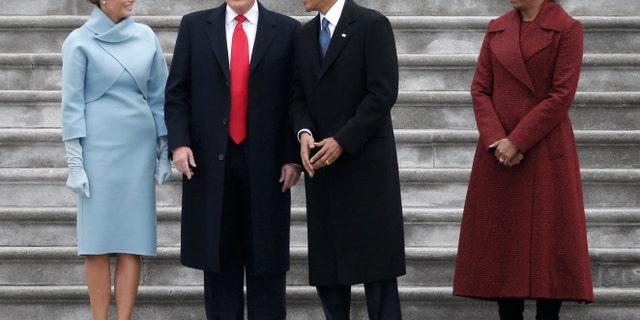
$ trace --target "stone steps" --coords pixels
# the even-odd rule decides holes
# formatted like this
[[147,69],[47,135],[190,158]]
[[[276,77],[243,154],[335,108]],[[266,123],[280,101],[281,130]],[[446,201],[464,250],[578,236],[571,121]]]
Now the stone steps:
[[[0,267],[0,286],[55,286],[84,285],[84,260],[77,256],[77,251],[75,247],[0,247],[0,257],[4,262]],[[403,287],[417,286],[432,287],[445,287],[451,285],[455,266],[456,248],[406,247],[407,275],[399,278],[399,285]],[[626,249],[606,248],[590,249],[594,288],[612,288],[631,289],[640,287],[640,276],[636,273],[637,266],[636,262],[640,257],[640,247]],[[183,267],[179,261],[180,249],[176,247],[159,247],[157,257],[143,257],[140,286],[197,286],[202,284],[202,271]],[[291,247],[291,269],[288,273],[287,282],[289,286],[308,286],[307,247]],[[52,273],[58,276],[51,277]]]
[[[451,286],[461,215],[477,134],[469,90],[477,55],[489,20],[512,9],[508,2],[489,0],[448,0],[412,1],[356,0],[359,4],[377,9],[389,16],[395,32],[401,70],[401,93],[392,113],[397,141],[403,196],[408,275],[399,279],[404,319],[496,319],[495,303],[452,297]],[[69,32],[85,22],[93,6],[79,0],[4,0],[0,10],[0,81],[0,262],[0,319],[91,319],[81,257],[76,256],[75,195],[65,187],[66,165],[60,134],[60,47]],[[596,302],[589,306],[565,303],[560,317],[571,320],[636,319],[640,311],[640,196],[640,92],[636,86],[640,81],[640,1],[601,1],[561,0],[561,5],[585,25],[585,61],[579,89],[571,113],[579,149],[584,184],[587,226]],[[179,174],[175,171],[172,183],[158,187],[158,257],[144,258],[140,292],[133,319],[204,319],[200,271],[179,266],[180,187]],[[291,240],[292,268],[288,275],[288,319],[305,320],[324,319],[314,288],[307,286],[305,198],[301,182],[293,188]],[[156,0],[135,2],[136,20],[151,26],[156,31],[169,61],[182,14],[219,5],[208,0]],[[299,0],[260,0],[267,7],[306,22],[316,13],[305,13]],[[366,319],[362,286],[354,288],[353,319]],[[533,307],[529,301],[525,318],[533,318]]]
[[[427,3],[420,1],[405,1],[400,5],[396,1],[380,0],[359,0],[358,4],[378,10],[388,15],[411,16],[415,15],[426,16],[436,15],[441,16],[452,16],[501,15],[512,8],[508,3],[489,0],[469,0],[457,1],[452,4],[450,0],[431,0]],[[36,3],[32,3],[21,0],[3,0],[4,6],[0,11],[0,15],[88,15],[93,7],[84,2],[75,0],[40,0]],[[640,4],[634,1],[588,2],[581,0],[563,0],[560,5],[572,15],[591,16],[595,15],[604,16],[632,16],[640,12]],[[182,15],[193,11],[211,8],[219,4],[208,0],[183,0],[179,1],[167,0],[156,0],[152,1],[140,1],[135,4],[135,15]],[[304,12],[302,4],[297,0],[262,0],[261,2],[269,9],[289,15],[297,15],[314,14]]]
[[[398,56],[400,77],[399,88],[403,91],[468,91],[473,77],[477,56],[473,54],[454,55],[450,54],[402,54]],[[60,90],[61,60],[61,54],[0,54],[0,90]],[[585,54],[583,68],[580,79],[578,90],[588,92],[602,92],[633,91],[637,89],[637,84],[640,80],[640,54]],[[167,59],[170,63],[172,55],[168,54]]]
[[[448,129],[395,129],[399,166],[403,168],[470,168],[473,160],[478,134],[476,130]],[[6,151],[6,155],[0,158],[0,167],[9,168],[65,168],[67,164],[62,141],[60,129],[55,128],[43,129],[0,128],[0,146]],[[640,130],[576,130],[575,134],[582,168],[640,168]]]
[[[0,207],[0,247],[50,247],[53,251],[57,247],[70,247],[76,245],[76,216],[75,207],[7,207]],[[405,243],[407,247],[452,248],[457,246],[462,209],[458,207],[412,207],[404,206]],[[611,208],[587,207],[586,212],[588,242],[591,248],[604,249],[629,248],[640,248],[640,207],[625,207]],[[176,248],[180,246],[180,206],[158,207],[158,246],[166,248]],[[297,247],[307,246],[306,216],[304,207],[294,207],[292,211],[291,236],[291,245]]]
[[[488,23],[494,16],[389,16],[396,38],[398,54],[478,54]],[[86,16],[0,16],[0,42],[10,44],[0,48],[1,53],[59,53],[63,41],[72,30],[82,25],[87,18]],[[585,30],[585,52],[591,54],[604,53],[631,54],[640,52],[640,17],[632,16],[623,17],[591,16],[576,17],[583,23]],[[147,24],[154,29],[166,53],[172,53],[181,16],[136,16],[136,21]],[[309,16],[293,16],[302,22],[309,21]]]
[[[7,206],[30,207],[34,206],[51,207],[75,207],[76,197],[65,185],[67,170],[63,168],[0,168],[0,207]],[[447,169],[401,168],[400,173],[402,202],[404,206],[415,207],[463,207],[470,169]],[[640,207],[640,169],[581,169],[586,207],[610,208],[623,207]],[[172,182],[157,187],[157,206],[176,206],[180,204],[180,186],[174,171],[174,178]],[[292,206],[299,207],[304,206],[305,198],[303,189],[300,183],[292,189]]]
[[[475,128],[475,121],[471,104],[471,97],[468,91],[400,91],[396,105],[392,110],[395,129],[470,129]],[[640,91],[628,91],[626,92],[577,92],[573,107],[570,111],[573,125],[576,130],[637,130],[640,122]],[[60,105],[61,95],[59,90],[0,90],[0,124],[0,128],[60,128]]]
[[[86,286],[0,286],[0,319],[40,319],[44,313],[48,319],[58,319],[73,320],[90,318]],[[412,320],[436,319],[467,320],[472,314],[474,320],[495,319],[497,312],[495,303],[451,296],[451,287],[429,287],[411,286],[400,288],[400,297],[403,302],[403,319]],[[202,286],[141,286],[133,319],[173,320],[178,319],[203,319]],[[634,320],[640,310],[640,289],[597,288],[595,292],[595,304],[587,306],[571,303],[564,303],[560,315],[563,320]],[[314,288],[306,286],[291,286],[287,288],[288,313],[287,320],[317,320],[324,319]],[[353,319],[366,319],[366,311],[364,307],[364,292],[363,287],[357,286],[352,289],[353,301],[351,315]],[[529,302],[525,314],[526,318],[533,318],[532,306]]]

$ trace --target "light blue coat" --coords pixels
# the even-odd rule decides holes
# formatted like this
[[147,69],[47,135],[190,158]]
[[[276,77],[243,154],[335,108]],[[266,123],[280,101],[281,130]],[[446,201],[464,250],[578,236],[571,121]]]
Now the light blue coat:
[[78,247],[80,255],[114,253],[127,253],[143,255],[156,255],[156,221],[154,176],[156,164],[156,137],[166,135],[163,110],[164,100],[164,89],[168,72],[160,45],[154,33],[148,26],[136,23],[129,17],[115,25],[97,6],[85,24],[71,33],[62,45],[62,136],[64,141],[79,138],[83,149],[83,162],[89,181],[91,197],[78,196]]

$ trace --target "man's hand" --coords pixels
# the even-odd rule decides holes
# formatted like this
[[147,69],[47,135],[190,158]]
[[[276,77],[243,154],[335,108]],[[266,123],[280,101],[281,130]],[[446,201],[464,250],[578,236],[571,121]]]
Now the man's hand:
[[310,158],[310,151],[315,148],[315,142],[313,137],[307,132],[302,132],[299,137],[300,143],[300,154],[303,166],[307,173],[311,179],[314,175],[314,169],[311,163]]
[[316,154],[310,159],[310,161],[314,169],[318,169],[332,164],[339,158],[343,151],[343,149],[332,136],[321,141],[314,144],[316,147],[320,148]]
[[283,184],[281,191],[284,192],[291,187],[297,183],[300,177],[301,173],[301,168],[293,164],[284,164],[281,169],[281,174],[279,182]]
[[192,151],[189,147],[182,146],[177,148],[173,152],[173,161],[174,165],[178,171],[185,175],[189,180],[193,176],[193,172],[191,168],[196,166]]

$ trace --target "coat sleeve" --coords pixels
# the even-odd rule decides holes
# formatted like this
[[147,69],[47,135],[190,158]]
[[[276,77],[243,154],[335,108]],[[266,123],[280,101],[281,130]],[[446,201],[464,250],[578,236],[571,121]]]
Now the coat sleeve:
[[[302,163],[300,156],[300,148],[296,138],[295,134],[290,134],[293,130],[293,126],[292,121],[286,121],[286,133],[284,136],[284,150],[285,154],[284,155],[285,163],[292,163],[296,164],[301,165]],[[292,82],[292,86],[290,88],[290,94],[289,98],[291,99],[293,95],[293,83],[295,76],[297,68],[294,62],[291,71],[290,78]],[[299,32],[300,28],[300,24],[297,20],[293,24],[293,30],[294,37]],[[290,57],[295,57],[295,39],[291,42],[290,51]],[[288,106],[287,111],[289,118],[291,115],[291,102]]]
[[164,93],[168,72],[165,58],[159,42],[156,36],[152,33],[155,43],[155,51],[154,60],[152,64],[147,86],[148,88],[148,103],[152,112],[155,121],[157,137],[167,135],[164,117],[164,104],[165,98]]
[[294,45],[294,62],[292,88],[292,93],[290,101],[289,116],[292,124],[294,137],[297,138],[298,131],[305,129],[309,129],[312,133],[315,131],[315,127],[308,109],[308,103],[302,83],[300,71],[302,68],[301,63],[303,63],[301,57],[298,46],[300,45],[302,34],[302,29],[299,29],[295,36]]
[[490,145],[506,136],[504,128],[495,110],[493,102],[493,97],[494,76],[489,43],[490,39],[490,33],[487,33],[483,41],[471,87],[472,103],[476,121],[481,141],[487,149]]
[[87,57],[77,37],[72,33],[62,46],[62,58],[63,62],[62,67],[62,109],[61,113],[62,119],[62,135],[63,141],[86,137],[85,108],[85,77],[87,66]]
[[583,27],[579,21],[574,20],[562,33],[559,43],[558,53],[553,76],[553,83],[547,97],[527,113],[508,137],[523,153],[535,145],[546,136],[566,117],[571,106],[577,89],[582,64],[583,52]]
[[392,27],[388,19],[382,15],[377,15],[367,29],[364,49],[366,73],[365,77],[367,92],[360,103],[354,116],[347,121],[344,126],[339,129],[334,136],[335,140],[350,154],[355,154],[365,145],[367,141],[379,131],[384,122],[390,115],[390,111],[396,101],[398,93],[398,84],[399,80],[397,55]]
[[170,151],[181,146],[190,146],[189,126],[190,108],[190,89],[191,85],[190,36],[189,25],[186,17],[183,17],[180,25],[174,50],[173,57],[165,91],[165,104],[164,115],[167,129]]

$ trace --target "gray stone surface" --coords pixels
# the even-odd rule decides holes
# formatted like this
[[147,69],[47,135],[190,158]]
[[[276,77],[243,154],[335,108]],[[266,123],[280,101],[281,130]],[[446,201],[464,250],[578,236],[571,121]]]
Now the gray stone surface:
[[[498,16],[512,9],[506,1],[482,0],[433,0],[426,2],[422,0],[358,0],[359,4],[373,8],[389,15],[404,15],[411,16],[415,15],[458,16],[474,16],[479,15]],[[93,7],[82,0],[3,0],[3,5],[0,9],[0,15],[87,15]],[[579,15],[628,16],[640,12],[640,4],[634,1],[619,0],[587,2],[580,0],[562,0],[561,4],[571,15]],[[196,10],[207,9],[219,5],[222,0],[137,0],[135,6],[135,14],[142,15],[181,15]],[[300,0],[261,0],[263,4],[272,10],[291,15],[298,15],[305,14]]]
[[[413,17],[391,16],[390,20],[394,28],[398,52],[402,54],[412,53],[449,54],[477,54],[479,50],[487,25],[491,17],[449,17],[435,16]],[[45,18],[37,16],[0,16],[0,40],[4,45],[0,49],[1,53],[59,53],[63,41],[70,32],[84,23],[87,17],[77,16],[54,16]],[[585,53],[638,53],[640,49],[640,36],[637,31],[640,26],[640,17],[586,17],[579,17],[585,28]],[[149,24],[156,32],[166,53],[172,52],[180,20],[180,16],[139,16],[136,21]],[[309,17],[296,17],[302,21],[307,21]]]
[[[409,0],[405,1],[355,0],[388,14],[395,32],[400,61],[402,90],[392,113],[396,134],[402,186],[409,275],[400,278],[404,319],[496,319],[495,303],[451,297],[451,279],[464,197],[477,134],[469,90],[477,54],[489,20],[511,9],[508,1],[482,0]],[[86,319],[91,318],[81,259],[75,255],[75,195],[64,186],[66,174],[64,153],[60,139],[60,45],[69,32],[84,23],[92,7],[83,0],[3,0],[0,10],[0,110],[0,265],[0,319]],[[638,89],[640,62],[640,2],[623,0],[601,1],[561,0],[561,4],[585,26],[585,56],[579,91],[570,114],[573,121],[582,168],[593,279],[596,290],[596,303],[589,306],[566,303],[562,309],[562,319],[636,319],[640,311],[640,151],[640,93]],[[203,319],[201,272],[179,266],[180,181],[176,171],[172,183],[158,187],[158,257],[144,258],[140,292],[133,319]],[[288,277],[288,319],[324,319],[314,289],[307,286],[305,197],[302,182],[294,187],[291,238],[292,267]],[[157,32],[169,63],[181,14],[218,5],[223,0],[137,0],[135,20],[149,25]],[[264,0],[262,4],[306,22],[314,13],[303,13],[301,0]],[[352,319],[366,319],[362,286],[353,289],[354,303]],[[533,305],[528,302],[526,316],[533,318]]]

